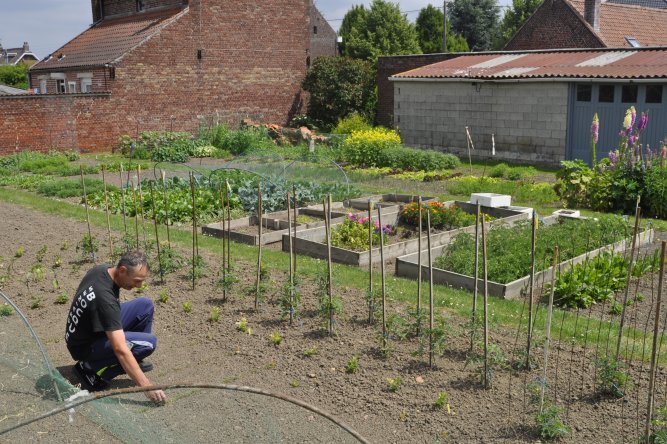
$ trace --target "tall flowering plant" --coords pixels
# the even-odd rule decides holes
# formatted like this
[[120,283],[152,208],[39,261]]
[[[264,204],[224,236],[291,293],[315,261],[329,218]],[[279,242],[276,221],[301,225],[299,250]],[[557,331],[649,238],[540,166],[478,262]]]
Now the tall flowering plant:
[[333,228],[331,235],[332,245],[334,246],[346,248],[356,251],[363,251],[368,249],[368,244],[369,228],[371,229],[373,246],[379,246],[381,235],[386,243],[389,236],[395,233],[395,228],[389,224],[380,225],[377,221],[373,221],[368,218],[353,214],[349,214],[343,223]]
[[654,154],[647,148],[645,153],[644,148],[640,142],[641,135],[648,124],[648,113],[642,112],[637,120],[637,111],[633,105],[625,111],[626,113],[623,122],[623,126],[619,134],[619,142],[618,149],[609,153],[609,166],[613,169],[620,167],[631,169],[638,167],[646,168],[649,164]]
[[596,147],[598,142],[599,134],[599,120],[598,115],[599,114],[595,113],[591,126],[591,143],[592,165],[595,169],[597,165],[597,158]]
[[[427,221],[427,212],[430,213],[430,219],[432,228],[449,230],[471,225],[475,223],[475,216],[466,212],[456,205],[452,205],[448,206],[440,202],[429,202],[422,205],[422,224],[425,229]],[[402,219],[405,223],[414,227],[418,225],[419,219],[419,203],[415,202],[405,205],[401,213]]]

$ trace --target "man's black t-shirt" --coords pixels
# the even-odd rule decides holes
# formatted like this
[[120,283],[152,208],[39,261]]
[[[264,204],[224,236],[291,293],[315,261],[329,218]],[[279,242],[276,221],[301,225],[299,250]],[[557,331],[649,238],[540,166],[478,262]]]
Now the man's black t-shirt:
[[93,268],[85,275],[78,288],[70,309],[67,320],[65,339],[70,355],[76,360],[84,360],[91,351],[91,344],[100,337],[105,337],[105,332],[123,329],[120,318],[119,288],[113,281],[108,273],[109,265],[105,264]]

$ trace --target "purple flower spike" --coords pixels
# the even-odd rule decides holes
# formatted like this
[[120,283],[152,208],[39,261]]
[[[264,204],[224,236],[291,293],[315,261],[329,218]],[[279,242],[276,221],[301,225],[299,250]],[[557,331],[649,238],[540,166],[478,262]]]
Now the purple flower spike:
[[635,142],[635,136],[631,135],[630,135],[627,142],[628,144],[628,146],[633,146]]
[[599,119],[597,113],[594,116],[591,127],[591,131],[592,139],[593,143],[597,144],[599,139]]
[[640,131],[646,128],[646,127],[648,123],[648,114],[642,112],[637,126],[638,130]]

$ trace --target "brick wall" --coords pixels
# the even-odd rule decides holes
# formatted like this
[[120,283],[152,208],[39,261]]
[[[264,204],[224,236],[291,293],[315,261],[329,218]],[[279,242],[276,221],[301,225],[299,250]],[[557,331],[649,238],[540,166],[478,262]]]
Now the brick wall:
[[[19,126],[30,120],[30,108],[34,108],[32,119],[40,126],[49,127],[51,136],[41,130],[26,138],[24,146],[36,149],[47,149],[52,146],[53,134],[63,131],[65,135],[74,132],[78,136],[62,135],[63,143],[86,150],[110,150],[122,134],[135,135],[138,131],[151,130],[197,131],[202,120],[237,123],[243,115],[264,121],[284,124],[302,108],[301,81],[305,75],[309,44],[309,0],[273,0],[259,3],[251,0],[228,2],[217,0],[196,0],[191,3],[189,11],[139,47],[128,53],[115,65],[115,78],[106,77],[110,95],[103,100],[85,101],[81,98],[53,97],[43,101],[32,98],[13,106],[18,107],[18,116],[11,118]],[[0,132],[0,151],[14,150],[16,136],[10,132]],[[13,100],[0,98],[0,122],[4,122],[8,101]],[[77,71],[68,71],[67,75],[76,77]],[[202,49],[201,60],[196,54]]]
[[454,53],[434,54],[380,57],[378,61],[377,71],[378,101],[376,120],[378,124],[389,127],[393,127],[394,99],[394,88],[392,84],[388,79],[392,75],[453,58],[459,55]]
[[311,8],[310,19],[310,50],[311,64],[317,57],[324,56],[333,56],[338,55],[337,44],[337,34],[322,15],[316,7],[312,4]]
[[10,154],[18,150],[28,149],[46,151],[52,149],[75,149],[82,146],[92,150],[109,146],[115,142],[117,136],[110,131],[103,117],[109,111],[109,94],[62,95],[4,96],[0,97],[0,107],[2,111],[2,119],[0,119],[0,155]]
[[469,127],[475,148],[471,155],[478,158],[490,158],[492,145],[491,138],[495,134],[496,159],[522,163],[537,163],[557,166],[561,160],[565,160],[566,146],[568,102],[568,83],[497,83],[397,81],[393,84],[395,88],[395,123],[405,144],[448,152],[467,158],[467,145],[465,127]]
[[[134,14],[137,13],[137,0],[103,0],[103,7],[104,17],[107,18]],[[144,12],[152,9],[178,6],[184,4],[184,0],[144,0]],[[93,13],[95,16],[95,9],[93,9]],[[96,8],[100,8],[98,4]]]
[[512,50],[555,49],[562,48],[601,48],[606,46],[591,30],[569,4],[566,4],[566,0],[546,0],[541,5],[524,25],[506,45],[503,50]]
[[[64,75],[66,85],[72,81],[76,83],[76,92],[80,93],[82,90],[82,77],[90,77],[92,80],[92,92],[104,92],[108,91],[110,82],[108,70],[101,68],[91,68],[87,69],[70,69],[58,71],[58,73]],[[49,94],[57,94],[57,80],[51,77],[50,73],[39,72],[29,73],[32,88],[41,88],[41,79],[46,80],[46,92],[40,90],[40,94],[46,93]]]

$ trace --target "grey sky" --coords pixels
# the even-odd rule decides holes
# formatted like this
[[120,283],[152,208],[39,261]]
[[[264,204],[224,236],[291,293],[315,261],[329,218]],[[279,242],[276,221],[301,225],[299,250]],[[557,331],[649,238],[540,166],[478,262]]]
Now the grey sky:
[[[28,41],[31,49],[41,58],[54,51],[88,27],[92,21],[91,4],[90,0],[3,0],[2,11],[0,15],[0,42],[5,47],[17,47],[22,45],[24,41]],[[316,5],[334,28],[338,29],[340,21],[352,5],[359,4],[370,5],[371,0],[315,0]],[[442,0],[403,0],[397,1],[402,11],[417,11],[430,3],[442,7]],[[415,20],[418,12],[408,12],[408,17],[411,21]],[[511,0],[499,0],[500,5],[507,5]]]

